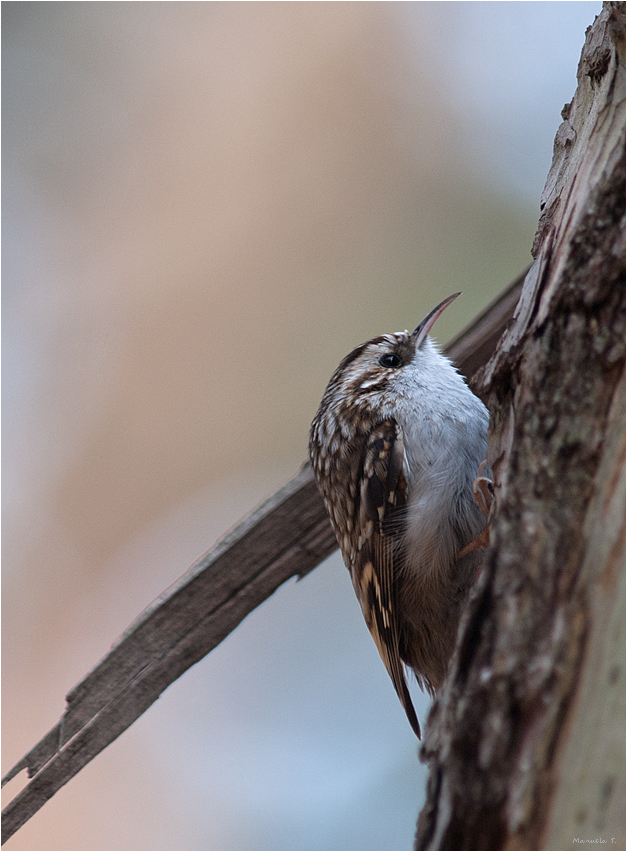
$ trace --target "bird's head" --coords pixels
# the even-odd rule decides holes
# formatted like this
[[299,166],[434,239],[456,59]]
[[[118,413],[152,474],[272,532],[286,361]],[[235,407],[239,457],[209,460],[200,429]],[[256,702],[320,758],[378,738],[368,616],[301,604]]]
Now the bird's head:
[[347,423],[376,419],[386,412],[386,402],[415,392],[417,388],[430,382],[434,372],[444,364],[451,370],[449,363],[439,352],[428,336],[434,324],[444,311],[460,293],[455,293],[437,305],[419,324],[412,332],[405,331],[378,336],[356,347],[341,362],[330,379],[321,404],[319,414],[326,411],[329,415]]

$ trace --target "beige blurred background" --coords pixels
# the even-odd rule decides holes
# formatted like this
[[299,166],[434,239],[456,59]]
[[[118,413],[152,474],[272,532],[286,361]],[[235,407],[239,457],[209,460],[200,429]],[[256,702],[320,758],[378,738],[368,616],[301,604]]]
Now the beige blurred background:
[[[242,516],[295,473],[306,454],[308,428],[329,375],[343,355],[368,336],[414,326],[435,303],[457,289],[464,292],[438,324],[436,337],[444,343],[526,266],[561,106],[572,96],[584,32],[601,3],[3,3],[3,772],[59,720],[65,696],[142,609]],[[340,559],[332,558],[302,582],[285,585],[214,652],[171,687],[139,721],[63,789],[5,847],[11,849],[409,849],[424,782],[416,744],[365,627]],[[25,781],[9,784],[5,803]]]

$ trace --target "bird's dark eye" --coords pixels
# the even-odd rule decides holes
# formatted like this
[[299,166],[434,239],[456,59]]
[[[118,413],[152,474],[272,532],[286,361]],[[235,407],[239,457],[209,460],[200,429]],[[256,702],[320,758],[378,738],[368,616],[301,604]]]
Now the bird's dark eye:
[[393,368],[398,368],[401,364],[401,360],[396,354],[392,353],[386,353],[379,358],[379,363],[382,367]]

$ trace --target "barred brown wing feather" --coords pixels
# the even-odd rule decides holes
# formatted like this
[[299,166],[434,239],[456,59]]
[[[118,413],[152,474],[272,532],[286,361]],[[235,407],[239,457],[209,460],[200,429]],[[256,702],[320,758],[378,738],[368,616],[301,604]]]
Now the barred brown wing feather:
[[394,553],[395,537],[398,533],[398,518],[406,503],[406,483],[402,472],[404,452],[402,432],[394,420],[387,420],[375,426],[365,446],[360,488],[359,531],[358,545],[352,567],[352,579],[366,622],[414,732],[420,738],[420,728],[407,685],[404,668],[399,653],[399,637],[394,594]]

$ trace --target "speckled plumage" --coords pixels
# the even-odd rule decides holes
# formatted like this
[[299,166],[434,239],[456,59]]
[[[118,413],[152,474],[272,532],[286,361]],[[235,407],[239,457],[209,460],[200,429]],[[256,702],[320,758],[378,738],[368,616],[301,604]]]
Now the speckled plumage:
[[420,737],[420,729],[406,683],[403,661],[413,669],[421,686],[433,694],[444,680],[455,641],[461,608],[481,560],[475,550],[458,558],[459,552],[480,535],[486,521],[473,496],[473,483],[486,456],[487,410],[427,335],[434,322],[455,296],[451,296],[431,312],[415,331],[383,335],[360,345],[344,358],[331,378],[310,430],[310,460],[366,621],[414,731]]

